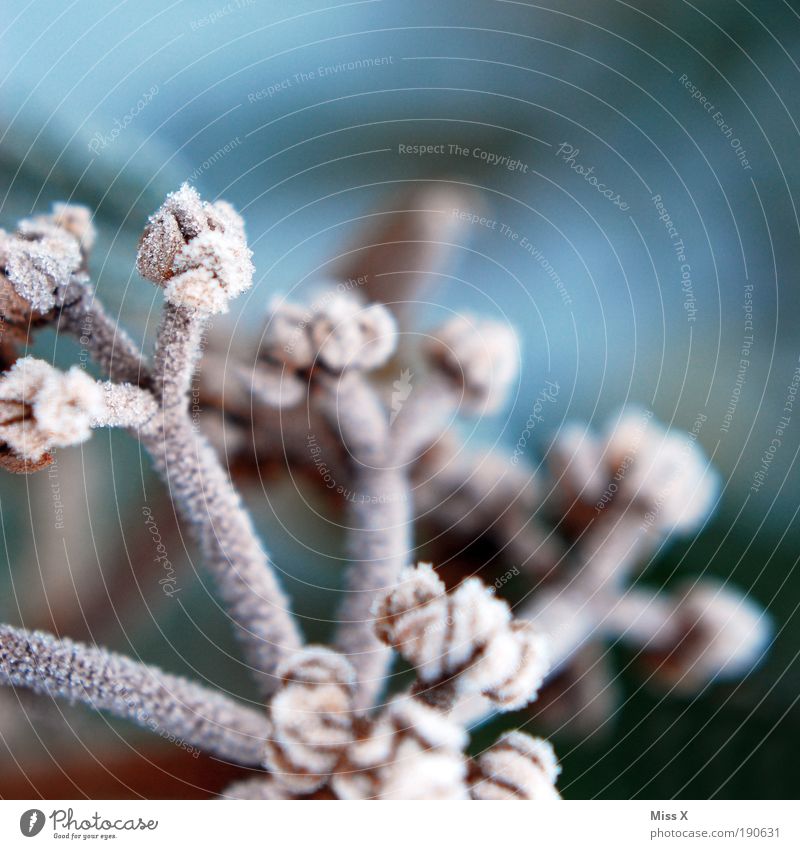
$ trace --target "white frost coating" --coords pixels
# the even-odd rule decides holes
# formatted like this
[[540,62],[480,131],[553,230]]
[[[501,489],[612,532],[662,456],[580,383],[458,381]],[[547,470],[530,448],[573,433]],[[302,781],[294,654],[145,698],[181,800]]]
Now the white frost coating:
[[470,789],[472,798],[480,800],[558,800],[560,796],[554,785],[561,770],[552,747],[547,741],[515,730],[504,735],[489,749],[477,759],[478,774],[475,778]]
[[0,438],[20,457],[34,461],[38,460],[52,447],[79,444],[90,437],[92,419],[102,414],[104,407],[103,391],[94,380],[78,367],[74,367],[64,374],[44,361],[31,357],[25,357],[17,361],[0,379],[0,424]]
[[382,366],[394,352],[396,345],[396,323],[390,312],[381,304],[364,305],[355,295],[324,291],[308,308],[281,300],[273,301],[260,352],[261,358],[276,364],[282,364],[296,371],[306,370],[317,364],[337,373],[352,369],[368,371]]
[[61,640],[45,633],[0,625],[0,684],[22,687],[73,703],[84,703],[96,710],[104,710],[185,744],[202,747],[206,751],[241,764],[256,765],[267,729],[266,718],[259,712],[240,704],[218,692],[113,652],[65,639]]
[[386,307],[376,304],[365,306],[354,296],[346,294],[335,294],[314,309],[314,314],[310,329],[310,337],[319,358],[325,366],[334,371],[343,371],[349,368],[372,370],[385,363],[394,351],[396,344],[396,325],[393,317]]
[[343,752],[353,739],[353,706],[354,672],[345,658],[326,648],[309,646],[281,666],[277,672],[282,681],[281,689],[273,696],[270,707],[271,732],[265,747],[265,766],[282,785],[295,794],[314,792],[327,781]]
[[72,235],[78,241],[82,255],[86,257],[94,246],[96,239],[96,232],[92,220],[92,213],[87,207],[60,202],[53,204],[51,213],[36,216],[20,221],[18,227],[19,233],[29,238],[45,235],[51,232],[54,228],[58,228]]
[[602,503],[604,510],[612,505],[644,513],[644,524],[661,533],[689,533],[697,529],[712,511],[719,486],[718,477],[692,434],[671,431],[654,419],[648,411],[634,407],[627,410],[600,435],[583,425],[571,424],[561,429],[548,459],[556,475],[561,478],[571,496],[589,504]]
[[61,303],[73,275],[81,268],[82,256],[78,240],[62,228],[52,227],[45,233],[28,236],[17,235],[4,238],[3,247],[5,274],[19,296],[29,303],[32,310],[45,314]]
[[694,583],[688,583],[678,590],[678,599],[673,616],[679,624],[683,637],[656,673],[660,678],[681,691],[694,692],[713,679],[739,676],[749,671],[761,658],[771,638],[772,626],[770,618],[760,606],[735,589],[710,578]]
[[100,384],[104,395],[104,408],[92,419],[92,427],[140,427],[150,421],[157,411],[157,403],[151,393],[130,384],[116,384],[109,381]]
[[506,401],[510,388],[518,373],[520,356],[518,336],[509,325],[493,320],[476,319],[459,315],[450,320],[431,334],[425,346],[425,351],[433,366],[443,373],[463,395],[467,407],[478,412],[493,412],[499,409]]
[[616,471],[627,457],[631,458],[622,478],[619,495],[629,502],[640,501],[646,506],[648,522],[662,531],[688,533],[697,529],[711,512],[719,487],[718,477],[698,444],[689,434],[670,431],[651,417],[645,417],[642,411],[631,411],[624,414],[616,425],[610,425],[605,435],[604,452],[607,465]]
[[227,311],[228,302],[248,289],[252,284],[253,271],[252,254],[246,243],[243,222],[230,205],[223,202],[213,204],[203,201],[194,189],[185,183],[179,190],[168,196],[164,204],[150,219],[141,240],[137,260],[137,268],[143,276],[164,287],[166,299],[173,305],[195,309],[205,314],[218,314]]
[[546,639],[529,623],[513,620],[507,603],[494,597],[478,579],[467,580],[449,594],[428,563],[415,568],[408,569],[401,575],[399,588],[384,595],[376,607],[376,631],[379,637],[394,648],[416,668],[419,681],[431,687],[444,687],[452,691],[455,701],[479,692],[488,697],[498,709],[514,710],[533,700],[548,668]]
[[399,697],[390,702],[384,710],[349,748],[332,781],[332,786],[339,799],[467,799],[466,764],[462,751],[466,743],[466,732],[442,714],[414,699]]
[[569,490],[571,494],[579,496],[583,501],[595,501],[601,497],[608,482],[608,472],[603,462],[602,447],[598,438],[589,428],[582,424],[572,423],[560,429],[555,442],[548,457],[549,462],[554,474]]

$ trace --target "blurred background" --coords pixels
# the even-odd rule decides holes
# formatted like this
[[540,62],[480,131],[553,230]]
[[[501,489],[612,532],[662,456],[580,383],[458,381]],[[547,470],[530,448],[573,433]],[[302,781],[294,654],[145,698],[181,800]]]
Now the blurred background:
[[[524,365],[513,405],[475,430],[470,439],[513,447],[545,380],[558,381],[561,392],[526,450],[535,466],[564,422],[578,419],[599,424],[626,402],[650,406],[666,423],[689,430],[704,415],[698,438],[725,480],[719,510],[697,539],[675,542],[648,572],[649,583],[667,585],[685,570],[728,578],[771,612],[776,635],[766,662],[743,682],[714,686],[692,699],[671,697],[643,686],[622,649],[612,648],[624,698],[601,734],[553,736],[565,769],[560,783],[566,798],[792,798],[798,795],[800,538],[798,533],[800,405],[786,408],[800,360],[798,328],[800,3],[557,0],[540,4],[509,0],[366,0],[345,3],[200,0],[107,2],[32,0],[7,11],[0,35],[0,227],[64,199],[93,207],[100,236],[90,269],[101,299],[142,345],[151,342],[161,298],[133,269],[138,235],[167,192],[188,180],[208,199],[226,197],[244,214],[255,258],[258,283],[213,330],[213,343],[223,351],[256,338],[273,295],[310,289],[382,211],[415,186],[440,183],[471,190],[471,210],[488,221],[464,226],[430,297],[431,309],[474,310],[511,320],[524,338]],[[126,435],[100,433],[82,448],[59,452],[54,473],[1,479],[0,619],[100,643],[248,697],[253,696],[225,623],[180,536],[172,547],[181,593],[169,599],[140,561],[151,556],[141,509],[143,489],[155,499],[160,485]],[[84,711],[0,692],[0,796],[202,795],[218,789],[220,765]],[[329,612],[342,541],[299,508],[292,482],[278,479],[245,493],[310,635]],[[43,333],[36,351],[64,365],[81,353],[73,341]],[[781,437],[761,487],[752,484],[778,428]],[[497,733],[498,725],[475,736],[477,748]]]

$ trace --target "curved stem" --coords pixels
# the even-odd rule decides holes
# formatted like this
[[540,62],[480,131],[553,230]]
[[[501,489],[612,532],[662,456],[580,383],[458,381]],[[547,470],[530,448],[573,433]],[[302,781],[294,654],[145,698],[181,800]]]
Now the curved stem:
[[154,667],[139,663],[125,656],[65,639],[61,640],[43,632],[33,632],[2,624],[0,628],[0,684],[29,688],[35,692],[86,704],[95,709],[107,711],[182,744],[188,744],[243,765],[260,765],[263,744],[269,734],[267,717],[214,691]]
[[160,409],[151,422],[139,431],[139,435],[169,490],[172,500],[200,546],[225,608],[234,623],[248,662],[254,670],[262,692],[267,693],[275,688],[275,668],[290,654],[302,646],[302,639],[289,609],[289,603],[276,578],[269,558],[259,541],[250,518],[211,446],[193,425],[188,408],[188,393],[199,354],[204,321],[201,315],[191,310],[166,304],[154,359],[153,382]]
[[58,325],[59,329],[68,332],[79,340],[102,370],[112,381],[144,386],[149,383],[149,370],[139,349],[129,336],[108,314],[92,290],[86,290],[74,301],[64,306],[61,311]]

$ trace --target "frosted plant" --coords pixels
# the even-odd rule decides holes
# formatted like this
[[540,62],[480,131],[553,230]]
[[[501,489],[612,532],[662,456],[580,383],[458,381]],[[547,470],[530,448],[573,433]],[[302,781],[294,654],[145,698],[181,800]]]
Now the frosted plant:
[[[0,380],[0,463],[13,472],[33,472],[50,462],[50,450],[80,444],[98,427],[123,427],[145,447],[184,525],[193,534],[262,696],[265,710],[259,712],[213,690],[99,648],[9,626],[0,627],[0,681],[109,712],[258,772],[222,793],[232,799],[337,798],[556,799],[557,762],[549,743],[514,731],[472,761],[465,753],[472,723],[529,704],[548,677],[579,666],[602,639],[625,639],[640,648],[653,676],[689,691],[719,676],[743,674],[761,655],[767,634],[762,613],[726,587],[694,582],[673,597],[630,586],[638,568],[670,534],[694,532],[713,506],[717,486],[698,448],[639,415],[627,416],[603,435],[567,428],[548,456],[556,486],[551,497],[528,469],[497,453],[466,450],[456,419],[498,411],[516,384],[520,353],[517,337],[505,323],[461,314],[428,331],[416,347],[398,344],[426,281],[457,229],[458,193],[440,188],[416,197],[409,217],[350,257],[351,264],[305,304],[274,299],[251,365],[233,364],[223,393],[221,363],[209,357],[202,374],[205,411],[200,431],[190,416],[188,396],[208,321],[252,285],[253,268],[241,218],[226,202],[205,202],[185,184],[149,219],[140,243],[136,268],[164,292],[164,307],[153,354],[149,361],[106,313],[89,283],[89,256],[94,237],[89,211],[63,204],[0,235],[4,370]],[[217,452],[232,447],[238,476],[282,459],[338,497],[347,545],[344,596],[330,647],[306,645],[270,559]],[[463,568],[412,567],[415,527],[429,521],[457,545],[476,536],[492,541],[494,565],[522,578],[528,588],[513,609],[501,598],[502,582],[488,588]],[[63,372],[17,351],[46,324],[79,337],[107,379],[96,382],[80,369]],[[390,258],[404,257],[415,270],[390,287],[380,283],[377,270]],[[390,689],[391,664],[398,655],[411,665],[415,680],[400,694]],[[541,517],[557,515],[556,530]]]

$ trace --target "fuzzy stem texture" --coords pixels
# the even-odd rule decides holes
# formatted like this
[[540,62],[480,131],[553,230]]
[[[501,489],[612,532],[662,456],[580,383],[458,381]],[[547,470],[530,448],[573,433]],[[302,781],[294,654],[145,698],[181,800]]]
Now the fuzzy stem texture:
[[243,765],[259,765],[268,729],[266,716],[212,690],[118,654],[65,639],[61,640],[43,632],[33,632],[2,624],[0,628],[0,683],[30,689],[38,693],[82,703],[132,721],[152,731]]
[[608,627],[607,622],[637,565],[646,557],[658,536],[644,527],[641,513],[632,509],[619,513],[610,513],[586,532],[578,547],[577,560],[581,565],[579,570],[561,583],[537,593],[530,603],[524,605],[518,615],[534,622],[541,631],[550,635],[551,674],[564,666],[581,648],[586,642]]
[[322,408],[334,432],[339,434],[351,462],[351,491],[347,498],[347,550],[350,561],[345,578],[345,599],[339,610],[339,626],[336,637],[336,647],[347,655],[356,672],[357,683],[355,709],[364,710],[372,706],[384,683],[393,653],[375,636],[373,610],[376,599],[394,584],[403,568],[408,564],[411,548],[411,492],[404,468],[392,464],[387,416],[384,407],[363,376],[357,373],[345,373],[340,379],[328,381]]
[[456,419],[461,396],[453,387],[452,383],[441,378],[434,373],[427,377],[427,383],[412,393],[397,417],[392,430],[392,451],[394,462],[400,464],[407,464],[419,460],[420,456],[440,439]]
[[154,360],[153,381],[159,409],[149,425],[138,432],[167,486],[172,500],[200,546],[225,608],[236,626],[236,632],[262,692],[271,692],[277,682],[273,675],[276,667],[303,644],[289,607],[289,601],[278,583],[268,556],[260,543],[250,518],[211,446],[193,424],[188,408],[188,392],[199,355],[204,321],[202,314],[188,308],[166,303]]
[[87,290],[76,300],[64,306],[60,312],[59,329],[69,333],[79,340],[102,370],[113,381],[145,386],[149,381],[149,370],[141,352],[131,338],[109,315],[93,291]]

